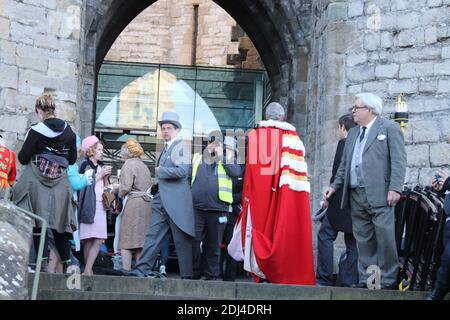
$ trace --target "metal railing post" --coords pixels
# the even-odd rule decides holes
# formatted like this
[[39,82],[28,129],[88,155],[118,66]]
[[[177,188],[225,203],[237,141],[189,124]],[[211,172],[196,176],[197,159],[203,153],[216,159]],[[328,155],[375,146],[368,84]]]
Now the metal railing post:
[[39,283],[41,268],[43,257],[43,253],[44,245],[47,229],[47,224],[46,220],[39,216],[33,213],[19,207],[13,204],[11,200],[11,189],[12,188],[8,187],[5,193],[5,201],[8,207],[12,207],[16,210],[28,216],[41,222],[42,224],[38,252],[36,258],[36,268],[33,281],[33,285],[31,295],[31,300],[36,300]]

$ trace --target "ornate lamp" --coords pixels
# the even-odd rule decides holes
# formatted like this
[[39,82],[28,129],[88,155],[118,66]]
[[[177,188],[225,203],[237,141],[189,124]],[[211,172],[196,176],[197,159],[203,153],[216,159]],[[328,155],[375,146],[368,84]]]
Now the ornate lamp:
[[397,98],[397,100],[395,106],[395,110],[394,121],[398,122],[400,126],[403,133],[405,132],[406,128],[406,123],[408,123],[408,111],[406,102],[402,101],[402,98],[403,94],[400,94]]

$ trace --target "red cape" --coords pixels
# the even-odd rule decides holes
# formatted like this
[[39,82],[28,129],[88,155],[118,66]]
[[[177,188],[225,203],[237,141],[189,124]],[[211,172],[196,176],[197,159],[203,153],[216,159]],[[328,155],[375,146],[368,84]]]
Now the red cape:
[[[309,184],[307,176],[303,145],[295,131],[275,128],[260,127],[249,134],[248,152],[243,194],[243,209],[239,219],[242,229],[242,234],[245,236],[249,206],[252,226],[252,244],[257,264],[268,280],[273,283],[315,285],[312,242],[312,226],[309,201]],[[286,142],[286,137],[292,137],[297,147],[290,148]],[[246,237],[242,235],[244,249]],[[255,276],[255,281],[259,282],[259,278]],[[272,175],[266,172],[272,170]],[[296,159],[292,163],[289,159]],[[301,145],[300,151],[297,145]],[[268,157],[263,155],[274,155]]]

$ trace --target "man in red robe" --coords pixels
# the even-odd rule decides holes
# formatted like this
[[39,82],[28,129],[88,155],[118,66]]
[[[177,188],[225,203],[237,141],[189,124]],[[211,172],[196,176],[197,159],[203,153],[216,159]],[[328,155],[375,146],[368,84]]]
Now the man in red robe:
[[16,154],[6,147],[2,136],[0,134],[0,190],[4,191],[7,187],[12,185],[16,179]]
[[230,255],[239,260],[244,260],[244,269],[252,273],[256,282],[266,282],[288,284],[315,285],[315,280],[312,243],[312,226],[310,213],[309,196],[310,187],[307,174],[307,165],[304,158],[304,146],[293,126],[284,121],[285,115],[284,108],[278,103],[270,103],[266,109],[265,115],[268,120],[260,122],[257,129],[253,130],[249,133],[246,171],[244,180],[243,201],[243,209],[236,226],[233,242],[229,248]]

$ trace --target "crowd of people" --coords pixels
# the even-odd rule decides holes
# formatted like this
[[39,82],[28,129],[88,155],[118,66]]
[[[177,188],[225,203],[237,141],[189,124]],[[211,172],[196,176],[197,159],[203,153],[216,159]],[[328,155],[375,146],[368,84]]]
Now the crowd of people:
[[[314,267],[310,205],[310,187],[304,146],[294,127],[285,121],[285,108],[274,101],[265,108],[265,120],[249,133],[245,165],[236,163],[238,149],[234,137],[222,137],[221,132],[211,132],[201,153],[193,154],[179,135],[182,125],[178,114],[172,111],[164,112],[159,123],[165,145],[154,166],[157,183],[153,185],[150,171],[141,158],[145,151],[136,139],[128,139],[119,152],[124,162],[117,184],[109,181],[113,168],[102,162],[104,145],[96,136],[78,137],[67,122],[56,117],[54,100],[51,94],[45,93],[36,100],[35,109],[39,122],[30,128],[17,158],[24,167],[16,183],[16,157],[0,136],[0,188],[12,187],[12,200],[15,204],[44,218],[48,225],[43,257],[49,260],[48,272],[63,272],[74,260],[71,244],[83,252],[83,275],[92,275],[94,263],[107,236],[107,221],[104,194],[107,187],[121,199],[122,207],[117,217],[113,251],[122,256],[121,274],[134,277],[166,276],[165,264],[167,260],[169,241],[174,241],[181,279],[235,280],[238,261],[256,282],[329,286],[336,284],[333,278],[333,244],[339,232],[344,232],[346,249],[340,258],[338,284],[342,286],[368,288],[368,266],[377,265],[381,272],[380,289],[396,289],[399,262],[394,231],[394,207],[399,200],[405,178],[407,162],[403,135],[398,124],[382,117],[382,99],[371,93],[356,94],[350,113],[339,118],[340,139],[336,150],[330,184],[323,192],[322,210],[326,208],[318,235],[317,271]],[[450,288],[450,217],[445,223],[444,250],[435,288],[429,298],[442,299]],[[445,214],[450,215],[450,180],[448,171],[440,168],[430,180],[432,187],[445,198]],[[35,221],[33,232],[38,235],[42,230],[39,221]],[[40,238],[36,234],[33,248],[38,248]],[[161,268],[153,272],[159,256]]]

